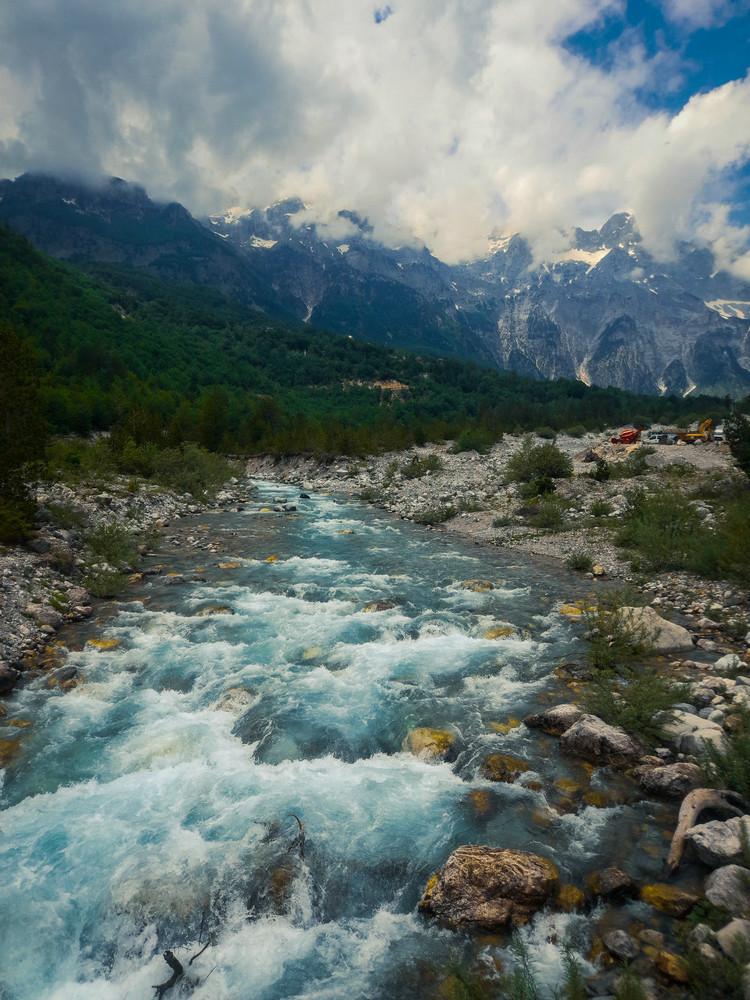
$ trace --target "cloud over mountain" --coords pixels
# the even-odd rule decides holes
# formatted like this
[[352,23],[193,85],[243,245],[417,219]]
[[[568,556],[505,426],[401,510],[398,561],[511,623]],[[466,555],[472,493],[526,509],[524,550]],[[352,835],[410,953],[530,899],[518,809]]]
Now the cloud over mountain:
[[[737,268],[750,272],[746,233],[731,222],[734,174],[750,157],[750,79],[747,75],[696,92],[677,110],[646,98],[649,93],[678,91],[687,69],[678,42],[660,51],[650,52],[636,26],[619,33],[602,60],[591,58],[568,40],[601,30],[624,14],[622,0],[395,0],[387,6],[359,0],[221,0],[131,0],[126,4],[102,4],[96,0],[29,0],[0,8],[0,173],[11,176],[26,170],[118,175],[145,183],[154,195],[181,200],[194,212],[210,212],[229,205],[254,205],[299,195],[316,219],[332,221],[343,206],[370,218],[376,236],[388,242],[418,240],[449,261],[478,255],[492,229],[524,232],[544,253],[554,249],[555,230],[576,224],[591,228],[619,209],[635,213],[648,245],[667,254],[674,240],[702,233],[716,240],[725,261],[740,257]],[[748,11],[745,0],[729,6],[719,0],[663,0],[663,15],[679,40]]]

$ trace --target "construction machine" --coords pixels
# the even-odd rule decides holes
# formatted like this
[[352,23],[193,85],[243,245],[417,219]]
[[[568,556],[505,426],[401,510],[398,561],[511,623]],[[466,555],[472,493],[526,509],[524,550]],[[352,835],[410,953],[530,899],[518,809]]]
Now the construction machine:
[[692,444],[699,442],[706,443],[712,440],[713,423],[711,417],[700,423],[696,431],[677,431],[677,440]]
[[612,444],[626,444],[628,445],[637,443],[639,441],[641,433],[644,429],[644,425],[639,425],[637,429],[633,428],[627,428],[622,431],[619,436],[610,438]]

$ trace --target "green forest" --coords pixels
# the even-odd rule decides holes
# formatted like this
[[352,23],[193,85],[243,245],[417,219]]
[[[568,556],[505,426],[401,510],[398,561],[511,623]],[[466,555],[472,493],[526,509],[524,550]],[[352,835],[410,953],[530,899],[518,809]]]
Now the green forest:
[[[575,381],[538,381],[448,358],[423,357],[298,325],[283,324],[238,304],[207,287],[169,284],[140,271],[92,263],[84,271],[46,257],[3,224],[0,228],[0,310],[4,355],[13,335],[24,345],[24,367],[33,365],[44,419],[51,435],[111,430],[120,447],[173,446],[190,439],[211,450],[237,454],[264,452],[360,455],[431,440],[454,439],[468,430],[489,443],[505,432],[521,429],[581,430],[634,422],[685,422],[708,415],[722,416],[726,402],[713,398],[665,398],[587,386]],[[14,407],[12,386],[3,384],[3,407]],[[374,385],[383,382],[400,382],[396,389]]]

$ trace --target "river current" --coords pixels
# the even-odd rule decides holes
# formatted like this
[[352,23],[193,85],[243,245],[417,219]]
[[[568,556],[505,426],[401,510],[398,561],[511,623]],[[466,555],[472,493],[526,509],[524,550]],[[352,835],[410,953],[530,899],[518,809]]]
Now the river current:
[[[73,692],[48,691],[42,678],[16,693],[14,711],[34,723],[21,731],[22,751],[4,773],[0,817],[0,996],[5,1000],[128,1000],[147,997],[171,975],[161,953],[169,947],[185,967],[186,976],[165,997],[225,1000],[430,998],[439,995],[447,960],[458,956],[492,971],[507,942],[454,934],[419,916],[416,906],[428,880],[458,845],[473,843],[526,849],[552,858],[564,881],[581,885],[585,873],[612,860],[613,842],[626,857],[628,832],[637,832],[641,844],[627,859],[636,877],[649,848],[648,804],[553,809],[562,781],[597,784],[581,763],[560,758],[554,741],[520,726],[503,733],[499,726],[535,710],[556,686],[555,665],[582,652],[572,625],[554,609],[572,597],[570,579],[502,552],[478,548],[328,495],[299,500],[294,488],[260,483],[260,496],[239,513],[204,514],[181,522],[183,532],[220,541],[221,556],[181,545],[147,560],[165,569],[68,634],[70,663],[84,679]],[[542,980],[554,984],[561,968],[558,942],[568,935],[585,945],[588,917],[545,914],[524,930]],[[525,759],[543,790],[488,781],[480,775],[480,762],[497,751]],[[432,764],[401,748],[408,731],[426,725],[455,735],[453,758]],[[471,578],[492,582],[493,589],[477,593],[460,585]],[[297,504],[296,515],[269,509],[283,500]],[[393,606],[365,612],[373,600]],[[117,640],[106,649],[86,640]],[[497,627],[510,634],[486,638]]]

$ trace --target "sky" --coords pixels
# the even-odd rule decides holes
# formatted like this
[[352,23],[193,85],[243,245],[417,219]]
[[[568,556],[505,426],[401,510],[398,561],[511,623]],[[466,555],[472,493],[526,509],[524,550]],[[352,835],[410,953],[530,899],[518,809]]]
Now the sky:
[[680,239],[698,239],[712,244],[720,263],[750,281],[750,0],[388,0],[22,0],[0,1],[0,176],[13,177],[29,170],[90,179],[113,175],[142,184],[155,199],[181,201],[196,216],[300,197],[308,208],[298,221],[314,220],[335,239],[348,235],[338,210],[353,209],[372,224],[374,237],[392,245],[415,241],[450,263],[481,256],[490,234],[523,233],[540,257],[560,251],[572,227],[599,228],[614,212],[631,211],[650,250],[667,259]]

